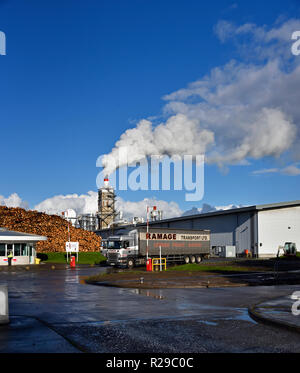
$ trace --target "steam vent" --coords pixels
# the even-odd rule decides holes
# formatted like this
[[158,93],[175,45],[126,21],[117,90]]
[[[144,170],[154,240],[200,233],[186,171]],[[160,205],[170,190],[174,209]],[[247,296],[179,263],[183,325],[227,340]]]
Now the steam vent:
[[98,191],[98,213],[99,229],[109,228],[110,224],[113,222],[116,215],[115,206],[115,194],[114,189],[110,186],[109,185],[109,179],[105,177],[103,187],[101,187]]

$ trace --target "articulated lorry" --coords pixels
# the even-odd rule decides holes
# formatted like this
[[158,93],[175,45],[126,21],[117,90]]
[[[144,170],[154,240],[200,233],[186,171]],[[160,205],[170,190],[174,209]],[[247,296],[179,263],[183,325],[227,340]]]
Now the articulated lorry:
[[168,263],[200,263],[204,258],[209,256],[210,252],[210,230],[192,230],[165,228],[139,227],[125,231],[118,235],[107,237],[106,247],[107,265],[131,268],[141,265],[145,265],[148,258],[159,258],[161,251],[161,256],[166,259]]

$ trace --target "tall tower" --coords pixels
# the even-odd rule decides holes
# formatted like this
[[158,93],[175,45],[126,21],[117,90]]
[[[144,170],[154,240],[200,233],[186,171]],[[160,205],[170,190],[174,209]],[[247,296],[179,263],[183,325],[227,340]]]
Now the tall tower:
[[116,215],[115,206],[115,194],[114,190],[110,185],[109,187],[109,182],[108,178],[104,178],[104,186],[99,189],[98,192],[98,211],[97,216],[98,214],[99,229],[103,229],[108,228],[110,224],[114,221]]

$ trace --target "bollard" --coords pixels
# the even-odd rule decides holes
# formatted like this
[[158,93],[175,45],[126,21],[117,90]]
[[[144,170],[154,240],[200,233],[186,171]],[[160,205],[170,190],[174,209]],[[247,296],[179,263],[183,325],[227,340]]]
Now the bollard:
[[152,271],[152,260],[150,257],[148,260],[147,258],[146,267],[147,272],[148,271]]
[[75,268],[76,267],[76,263],[75,258],[76,260],[75,256],[71,256],[70,262],[70,266],[71,268]]
[[9,318],[8,299],[8,295],[7,286],[5,285],[0,285],[0,324],[8,324],[9,322]]

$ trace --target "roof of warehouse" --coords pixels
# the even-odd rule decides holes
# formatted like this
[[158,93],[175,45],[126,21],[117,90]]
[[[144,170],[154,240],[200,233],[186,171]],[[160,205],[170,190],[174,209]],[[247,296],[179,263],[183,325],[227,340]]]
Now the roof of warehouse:
[[284,202],[270,204],[266,204],[258,205],[256,207],[257,210],[270,209],[282,208],[287,207],[300,206],[300,200],[294,200],[296,201]]
[[[224,215],[244,212],[255,211],[275,209],[287,207],[300,206],[300,200],[295,200],[295,201],[275,203],[271,204],[266,204],[249,206],[245,207],[232,209],[228,210],[221,210],[200,214],[202,213],[192,215],[188,215],[179,217],[165,219],[157,221],[149,222],[150,225],[153,224],[175,221],[179,221],[189,219],[194,219],[207,217],[220,215]],[[117,227],[114,227],[114,229],[119,229],[127,227],[125,226],[121,226]],[[145,226],[147,223],[141,223],[136,226]],[[101,231],[108,230],[111,228],[101,229]],[[126,226],[134,226],[133,224],[129,224]]]
[[[195,219],[199,218],[206,217],[229,214],[244,212],[254,211],[265,210],[281,208],[287,207],[300,206],[300,200],[295,200],[297,201],[283,202],[279,203],[267,204],[248,206],[245,207],[226,210],[219,210],[201,214],[202,213],[192,215],[188,215],[174,218],[165,219],[160,221],[161,222],[165,222],[189,219]],[[153,223],[155,224],[157,222],[150,222],[150,224]]]
[[38,235],[21,232],[7,230],[6,228],[0,228],[0,240],[13,240],[15,239],[19,241],[22,240],[29,241],[27,240],[38,241],[43,240],[47,240],[47,237]]
[[162,222],[164,221],[185,220],[186,218],[193,219],[204,217],[214,216],[219,215],[231,214],[239,212],[257,211],[262,210],[274,209],[287,207],[300,206],[300,200],[295,200],[297,201],[283,202],[279,203],[267,204],[248,206],[245,207],[226,210],[219,210],[201,214],[201,213],[193,215],[188,215],[175,218],[171,218],[162,220]]

